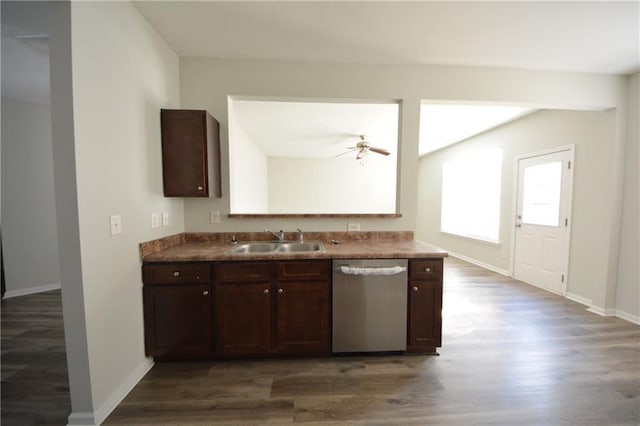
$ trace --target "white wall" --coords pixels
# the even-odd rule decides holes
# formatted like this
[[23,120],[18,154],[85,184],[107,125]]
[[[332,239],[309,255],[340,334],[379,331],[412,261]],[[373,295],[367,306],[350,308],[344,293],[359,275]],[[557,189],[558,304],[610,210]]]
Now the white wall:
[[[562,73],[465,67],[375,65],[252,61],[194,58],[180,58],[181,101],[184,108],[203,108],[211,112],[221,123],[223,195],[221,199],[185,199],[185,226],[188,231],[257,231],[265,228],[288,229],[298,227],[309,230],[346,230],[347,219],[231,219],[224,217],[229,211],[227,95],[247,96],[370,99],[399,99],[401,103],[399,130],[399,137],[398,210],[403,216],[399,219],[358,219],[363,230],[414,230],[416,226],[418,151],[418,134],[421,100],[463,100],[493,102],[508,102],[523,105],[594,109],[618,106],[622,101],[620,90],[625,81],[623,77],[577,73]],[[220,210],[223,216],[220,224],[210,224],[208,211],[213,209]]]
[[[71,73],[63,73],[63,64],[52,66],[52,82],[56,82],[54,109],[54,156],[59,215],[64,213],[57,228],[67,231],[61,245],[64,249],[63,302],[67,340],[73,413],[69,419],[69,424],[98,424],[152,365],[144,354],[142,288],[138,244],[143,241],[181,232],[184,228],[182,200],[164,198],[162,192],[160,137],[160,108],[179,108],[179,58],[148,24],[129,2],[74,2],[70,4],[71,20],[56,31],[63,33],[71,28]],[[150,212],[169,212],[171,225],[163,228],[151,229]],[[109,232],[109,215],[122,215],[123,235],[111,236]],[[56,4],[63,22],[68,16],[68,3]],[[60,79],[69,87],[59,88]],[[72,90],[72,106],[67,102]]]
[[7,298],[61,287],[60,280],[53,175],[53,165],[51,131],[51,110],[50,105],[18,100],[2,97],[2,197],[4,208],[2,215],[2,232]]
[[638,174],[640,152],[639,148],[640,130],[639,132],[640,102],[640,72],[629,77],[627,136],[626,158],[624,185],[624,201],[622,215],[622,230],[620,244],[620,254],[616,298],[616,314],[635,322],[640,322],[640,275],[639,271],[640,259],[640,240],[639,223],[640,219],[639,202],[639,172]]
[[362,164],[354,159],[355,155],[341,158],[294,158],[270,157],[268,161],[269,169],[268,179],[269,191],[269,213],[395,213],[396,169],[388,166],[394,159],[371,153]]
[[[591,303],[607,284],[607,255],[606,248],[610,225],[608,218],[609,205],[605,202],[614,170],[613,152],[611,148],[614,132],[615,111],[597,112],[544,110],[421,158],[419,176],[419,192],[417,236],[438,246],[488,265],[498,270],[510,271],[512,255],[511,248],[513,224],[515,188],[517,176],[515,157],[575,143],[574,186],[572,220],[571,253],[569,263],[568,292]],[[442,163],[463,155],[467,150],[500,147],[504,149],[502,182],[500,244],[494,245],[446,234],[440,232],[441,187]]]
[[266,213],[268,209],[268,191],[267,187],[268,175],[267,156],[238,124],[231,114],[229,120],[229,134],[234,143],[229,154],[230,161],[229,166],[233,173],[229,183],[230,188],[230,211],[237,213]]

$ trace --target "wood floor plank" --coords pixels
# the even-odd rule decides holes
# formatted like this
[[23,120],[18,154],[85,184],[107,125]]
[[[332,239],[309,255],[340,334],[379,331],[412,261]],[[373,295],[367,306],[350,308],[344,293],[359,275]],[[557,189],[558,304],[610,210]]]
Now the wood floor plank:
[[0,362],[2,372],[1,395],[1,422],[3,426],[14,425],[18,426],[39,425],[66,425],[71,410],[60,290],[41,293],[2,300],[1,313],[2,352]]

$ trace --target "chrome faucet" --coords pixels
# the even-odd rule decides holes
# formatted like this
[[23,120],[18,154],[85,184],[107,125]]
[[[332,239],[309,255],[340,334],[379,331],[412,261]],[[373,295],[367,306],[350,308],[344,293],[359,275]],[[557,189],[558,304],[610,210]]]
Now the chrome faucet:
[[297,229],[298,235],[298,241],[301,243],[305,242],[304,241],[304,235],[302,230],[301,229]]
[[275,233],[267,229],[265,229],[264,232],[269,233],[273,235],[277,238],[279,242],[283,242],[285,240],[284,231],[282,230],[279,231],[279,233]]

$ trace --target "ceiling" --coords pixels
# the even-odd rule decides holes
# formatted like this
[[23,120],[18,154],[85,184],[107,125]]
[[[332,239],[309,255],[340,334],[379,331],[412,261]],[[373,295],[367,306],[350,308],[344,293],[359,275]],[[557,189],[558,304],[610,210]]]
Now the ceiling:
[[[640,70],[640,3],[635,1],[617,2],[539,2],[505,1],[501,2],[413,1],[406,2],[326,1],[247,2],[243,1],[137,1],[133,4],[179,55],[247,59],[378,64],[440,64],[619,74],[627,74]],[[49,102],[49,73],[48,42],[47,38],[17,39],[17,35],[48,35],[47,2],[24,2],[2,1],[2,95],[42,103]],[[387,136],[378,137],[371,124],[364,125],[356,112],[349,115],[348,123],[326,110],[327,117],[307,129],[308,140],[352,146],[353,142],[347,135],[365,133],[373,146],[383,146]],[[439,123],[455,123],[448,127],[454,133],[460,131],[463,123],[474,124],[459,114],[461,109],[444,108],[440,119],[422,123],[420,154],[432,151],[445,141],[460,140],[502,123],[489,120],[476,129],[454,137],[442,128],[431,127]],[[333,133],[345,135],[341,142],[333,141]],[[474,117],[486,116],[484,112],[475,109]],[[288,134],[304,135],[302,128]],[[436,110],[429,114],[436,118]]]
[[[50,94],[49,79],[49,55],[48,36],[49,32],[48,17],[48,5],[44,2],[23,2],[1,1],[1,41],[2,45],[1,54],[1,83],[2,96],[38,103],[49,103]],[[28,38],[18,38],[22,36],[28,36]]]
[[631,73],[640,69],[639,36],[639,4],[635,1],[528,2],[518,1],[487,2],[431,1],[388,2],[290,1],[279,2],[209,1],[192,2],[168,1],[136,1],[134,5],[180,56],[220,57],[225,58],[378,64],[444,64],[620,74]]
[[515,106],[464,104],[442,104],[422,103],[420,114],[420,130],[419,155],[422,156],[492,129],[523,117],[537,111],[536,109]]
[[[233,99],[232,104],[232,116],[236,123],[267,156],[274,157],[334,157],[345,152],[348,147],[354,147],[360,140],[359,135],[363,135],[372,146],[388,150],[394,158],[397,151],[399,108],[398,103],[346,103],[326,102],[241,100]],[[343,158],[355,157],[355,153],[351,156],[347,155]]]

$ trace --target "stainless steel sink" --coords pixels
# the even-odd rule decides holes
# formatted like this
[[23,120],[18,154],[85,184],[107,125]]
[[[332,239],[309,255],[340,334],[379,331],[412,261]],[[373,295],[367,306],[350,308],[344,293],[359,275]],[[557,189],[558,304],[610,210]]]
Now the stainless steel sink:
[[315,252],[323,250],[323,246],[321,242],[294,242],[290,243],[283,243],[279,244],[276,250],[278,252],[283,252],[287,253],[294,252]]
[[275,254],[280,253],[293,253],[316,252],[323,251],[324,249],[322,242],[316,241],[311,241],[307,242],[256,242],[240,243],[229,250],[230,253],[238,254],[247,253],[271,253]]

